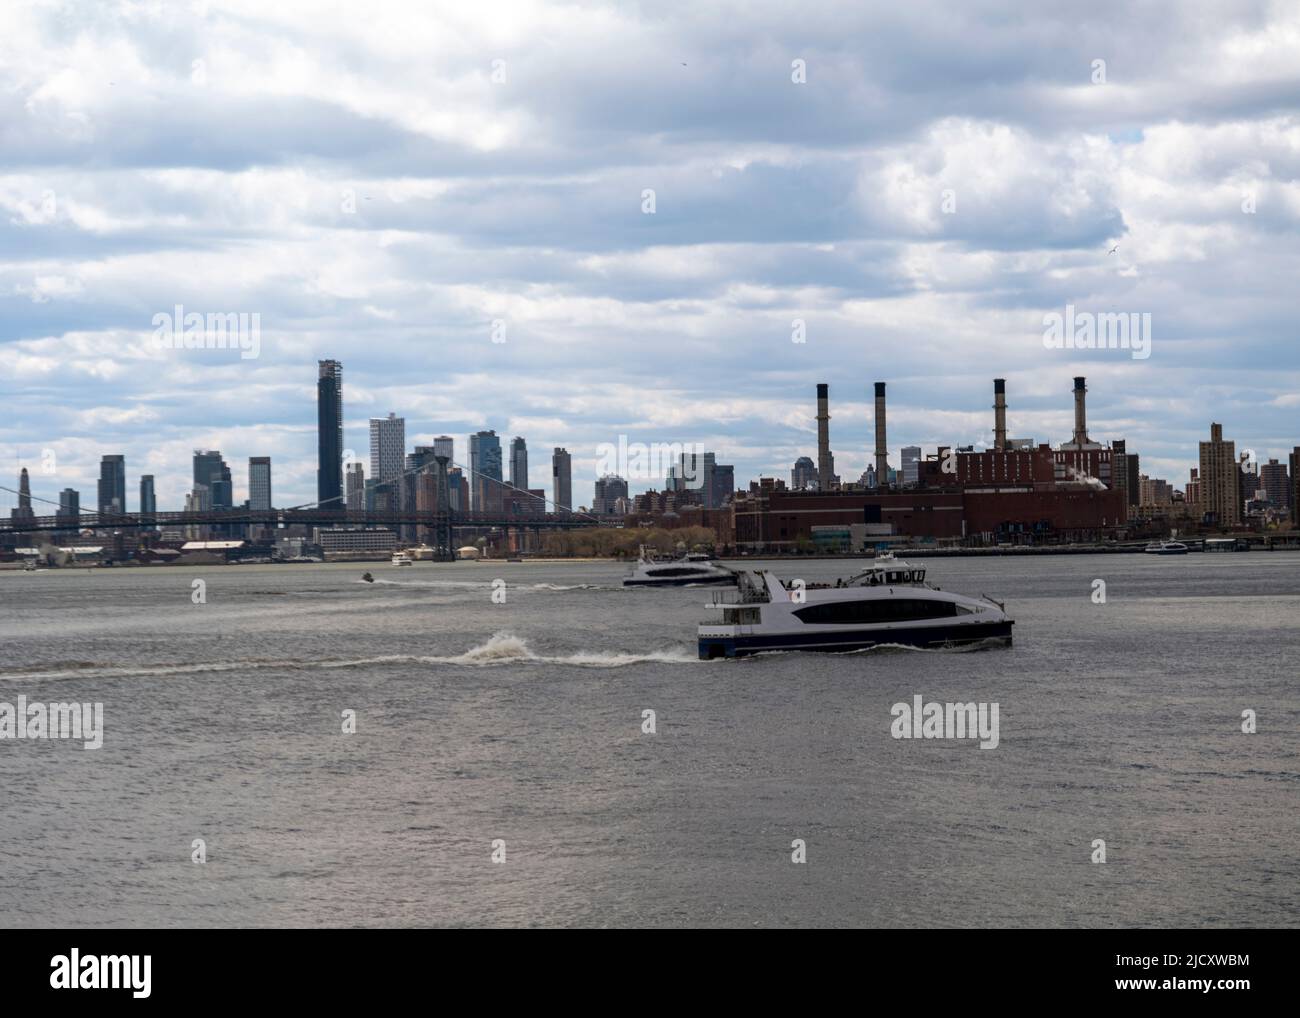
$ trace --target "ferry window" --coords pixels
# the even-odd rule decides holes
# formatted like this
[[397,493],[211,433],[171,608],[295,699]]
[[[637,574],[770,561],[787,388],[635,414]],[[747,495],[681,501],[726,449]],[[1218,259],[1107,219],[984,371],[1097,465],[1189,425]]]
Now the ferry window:
[[956,605],[951,602],[926,599],[891,598],[887,598],[848,602],[831,603],[810,606],[797,610],[793,614],[806,624],[863,624],[906,621],[950,617],[957,614]]

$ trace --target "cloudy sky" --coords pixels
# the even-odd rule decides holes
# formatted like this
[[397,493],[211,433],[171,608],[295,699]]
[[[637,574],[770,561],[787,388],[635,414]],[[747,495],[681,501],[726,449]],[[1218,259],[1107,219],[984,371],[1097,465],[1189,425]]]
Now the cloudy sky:
[[[736,466],[737,481],[788,473],[795,457],[815,454],[814,385],[831,383],[832,443],[840,475],[856,479],[872,453],[871,382],[889,382],[891,461],[902,446],[991,442],[991,378],[1006,376],[1012,435],[1056,444],[1070,437],[1072,375],[1088,376],[1091,436],[1126,439],[1147,473],[1183,485],[1212,419],[1265,460],[1300,444],[1300,5],[1293,3],[641,3],[27,3],[0,6],[0,484],[31,466],[38,496],[75,486],[91,504],[101,454],[126,454],[131,510],[139,473],[157,474],[160,507],[180,506],[194,447],[222,449],[246,498],[246,457],[271,454],[278,505],[315,499],[316,359],[344,362],[346,445],[367,459],[367,419],[393,411],[406,418],[408,446],[442,433],[462,436],[484,427],[529,441],[534,485],[548,482],[552,446],[572,451],[575,499],[589,502],[599,442],[699,442]],[[1151,314],[1152,354],[1045,348],[1043,317],[1070,304],[1080,311]],[[260,314],[260,353],[157,348],[153,317],[180,304],[187,312]]]

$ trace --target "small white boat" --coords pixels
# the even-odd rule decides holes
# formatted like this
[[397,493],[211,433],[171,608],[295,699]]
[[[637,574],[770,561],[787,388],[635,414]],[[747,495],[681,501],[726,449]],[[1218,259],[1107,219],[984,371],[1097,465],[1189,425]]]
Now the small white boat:
[[848,651],[889,644],[920,647],[945,647],[990,642],[1010,645],[1014,621],[1006,614],[1004,605],[985,596],[975,597],[942,591],[925,583],[925,569],[893,559],[875,563],[851,577],[831,583],[784,583],[767,570],[739,573],[738,592],[714,595],[714,607],[722,609],[722,623],[701,623],[698,628],[698,652],[701,659],[741,657],[771,650]]
[[688,554],[674,560],[662,561],[654,559],[642,546],[638,560],[631,573],[624,580],[624,586],[663,586],[710,585],[736,585],[737,572],[711,560],[708,556],[700,554]]
[[1151,542],[1144,550],[1146,554],[1171,555],[1180,555],[1187,554],[1189,549],[1185,544],[1175,541]]
[[392,565],[397,566],[412,566],[414,563],[412,558],[408,555],[402,552],[396,552],[392,557]]

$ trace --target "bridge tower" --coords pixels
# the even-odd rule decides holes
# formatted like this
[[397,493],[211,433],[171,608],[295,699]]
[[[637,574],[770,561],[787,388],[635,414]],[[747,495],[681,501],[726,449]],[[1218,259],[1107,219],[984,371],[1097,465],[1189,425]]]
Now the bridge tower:
[[449,456],[437,454],[434,458],[436,463],[436,493],[433,530],[434,561],[455,561],[455,550],[452,546],[452,532],[450,516],[449,481],[447,471]]

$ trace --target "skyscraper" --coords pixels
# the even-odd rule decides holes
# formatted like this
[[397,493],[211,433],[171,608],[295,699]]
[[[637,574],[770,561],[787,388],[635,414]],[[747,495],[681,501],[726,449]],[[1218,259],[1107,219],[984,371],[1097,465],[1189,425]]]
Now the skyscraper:
[[[437,488],[435,481],[436,463],[434,446],[418,445],[405,459],[405,467],[401,482],[403,494],[403,508],[406,512],[427,515],[434,511]],[[403,536],[410,541],[422,540],[427,537],[422,528],[414,524],[404,524],[401,529]]]
[[921,457],[921,447],[910,446],[903,448],[901,452],[902,474],[902,484],[906,486],[915,486],[919,480],[919,468]]
[[[205,485],[199,484],[186,496],[184,508],[186,513],[201,513],[212,509],[210,491]],[[191,523],[186,525],[186,531],[187,539],[193,541],[207,540],[209,533],[208,525],[200,523]]]
[[365,494],[365,477],[363,465],[359,462],[354,462],[348,465],[346,477],[346,508],[351,511],[360,511],[366,509]]
[[465,512],[469,510],[469,485],[460,466],[448,469],[448,484],[449,506],[453,512]]
[[502,453],[499,439],[493,429],[470,435],[470,461],[471,509],[476,512],[500,512],[502,508],[501,494],[502,468]]
[[572,491],[571,458],[567,450],[561,447],[556,447],[553,452],[552,463],[552,499],[554,503],[554,511],[568,514],[572,509]]
[[526,443],[523,437],[516,436],[510,442],[510,485],[525,492],[528,488],[528,467]]
[[[1111,487],[1121,493],[1127,519],[1129,502],[1129,481],[1127,465],[1126,440],[1114,440],[1111,444]],[[1187,493],[1187,502],[1191,504],[1192,500],[1190,489]]]
[[98,498],[97,505],[99,513],[126,513],[125,482],[125,461],[123,455],[104,455],[101,461],[101,470],[98,485]]
[[1199,477],[1199,468],[1190,468],[1189,479],[1185,488],[1185,504],[1190,515],[1196,517],[1200,515],[1201,511],[1200,507],[1202,499],[1201,483]]
[[705,508],[714,509],[721,508],[735,493],[734,466],[727,464],[714,464],[711,469],[706,490]]
[[248,464],[249,476],[249,508],[252,510],[269,511],[272,507],[271,457],[250,457]]
[[1300,446],[1296,446],[1288,456],[1288,462],[1290,481],[1290,520],[1292,528],[1300,528]]
[[218,450],[205,451],[195,450],[193,456],[193,483],[195,487],[202,486],[207,487],[209,494],[209,508],[214,510],[229,509],[233,507],[233,487],[231,471]]
[[616,502],[620,499],[626,500],[628,495],[628,484],[626,480],[616,475],[606,475],[596,480],[592,505],[592,511],[594,515],[613,515]]
[[1262,465],[1260,472],[1262,486],[1267,493],[1268,500],[1275,508],[1284,509],[1290,507],[1290,486],[1287,465],[1281,463],[1276,459],[1270,459],[1267,464]]
[[816,487],[818,475],[816,466],[810,457],[802,456],[797,459],[791,472],[791,486],[793,490],[811,489]]
[[154,475],[146,474],[140,477],[140,512],[143,516],[151,517],[157,512],[156,505],[155,480]]
[[20,469],[18,507],[11,511],[11,518],[16,522],[30,520],[34,518],[31,499],[29,475],[26,467]]
[[[202,488],[206,493],[203,510],[230,510],[233,506],[233,485],[231,471],[218,450],[207,451],[195,450],[193,460],[193,483],[195,492]],[[212,524],[207,535],[222,539],[231,535],[230,524]]]
[[57,517],[60,523],[76,527],[80,513],[79,499],[80,495],[79,491],[66,487],[60,494],[60,499]]
[[1223,440],[1221,423],[1211,423],[1211,440],[1199,442],[1199,464],[1202,494],[1201,511],[1216,525],[1227,528],[1238,526],[1241,522],[1242,504],[1240,497],[1239,468],[1235,452],[1235,442]]
[[377,481],[393,481],[401,477],[403,470],[403,458],[405,454],[405,420],[390,412],[386,418],[370,418],[370,477]]
[[343,385],[341,364],[333,360],[321,360],[319,364],[318,391],[318,500],[326,510],[342,507],[343,411]]
[[454,441],[452,437],[443,435],[435,437],[433,447],[435,457],[439,456],[443,456],[447,458],[449,467],[454,463]]

